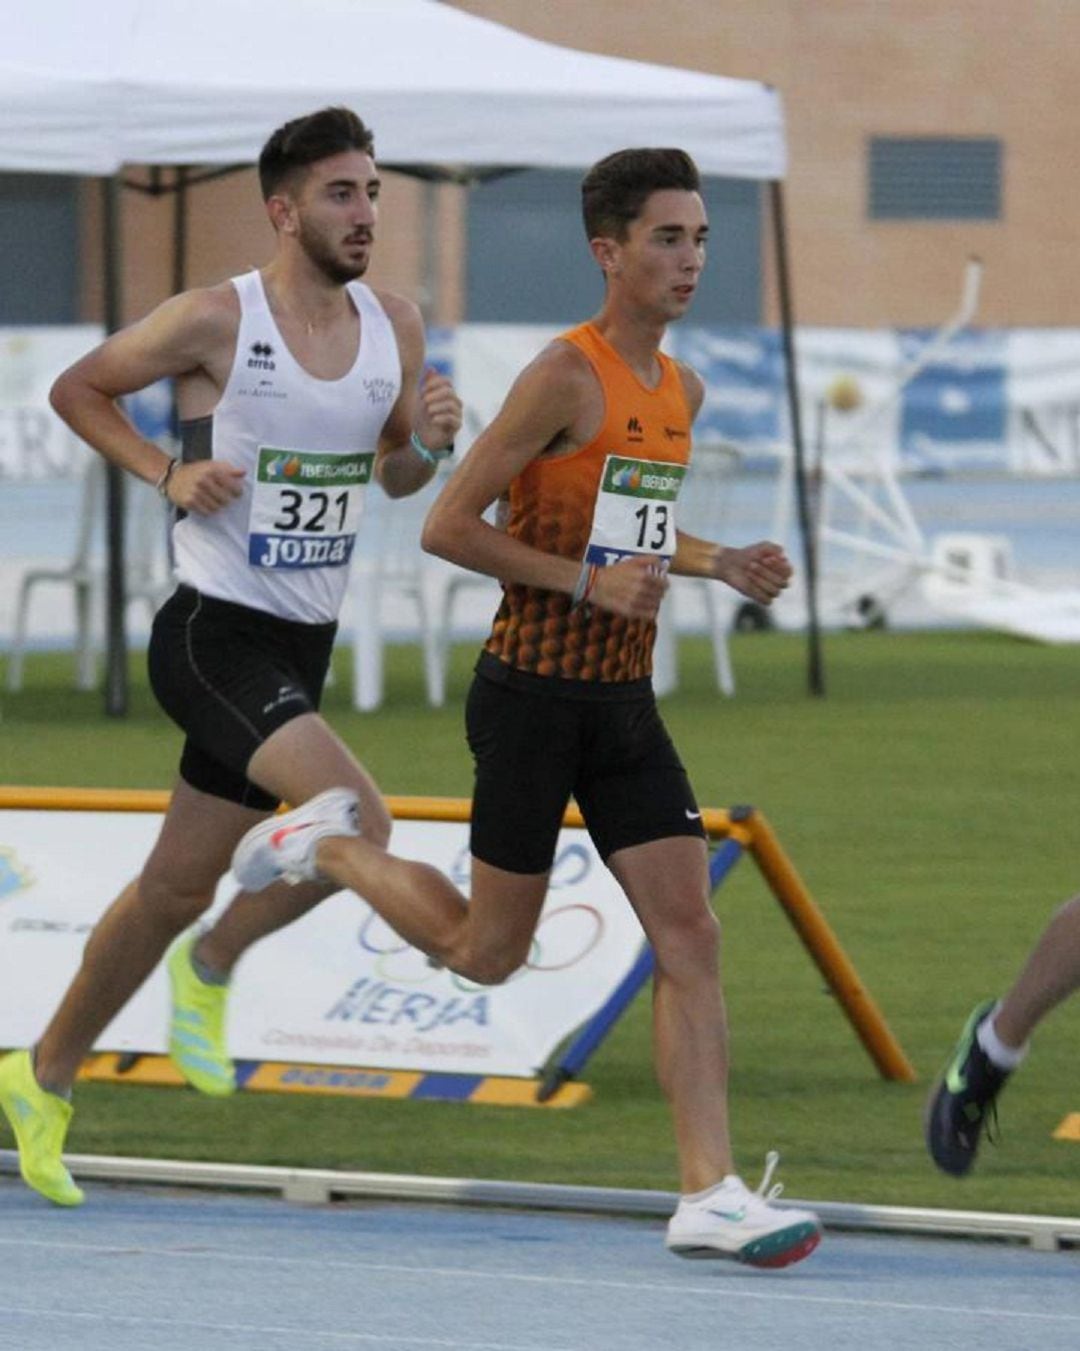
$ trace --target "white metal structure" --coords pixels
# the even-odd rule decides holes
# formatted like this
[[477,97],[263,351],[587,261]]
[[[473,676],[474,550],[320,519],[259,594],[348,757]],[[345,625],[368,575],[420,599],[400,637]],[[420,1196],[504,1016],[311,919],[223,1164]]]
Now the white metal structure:
[[[852,415],[843,436],[824,450],[814,473],[814,520],[823,611],[835,621],[858,625],[871,613],[879,613],[932,567],[929,544],[902,490],[896,466],[875,440],[875,430],[895,408],[905,387],[947,348],[954,337],[972,322],[977,306],[983,266],[973,258],[965,270],[961,298],[956,312],[898,376],[886,395]],[[794,460],[789,448],[780,446],[781,472],[774,528],[777,538],[791,538],[794,500]]]
[[[966,267],[960,301],[955,313],[907,366],[900,370],[888,394],[849,418],[844,434],[826,448],[815,473],[815,522],[823,611],[835,622],[856,626],[875,622],[907,589],[920,584],[923,598],[945,616],[1049,642],[1080,642],[1080,590],[1044,590],[1016,580],[1004,543],[997,537],[970,533],[927,536],[903,491],[898,466],[881,446],[888,438],[875,435],[885,418],[893,413],[904,389],[922,370],[941,357],[955,337],[972,322],[978,305],[982,265],[972,258]],[[792,534],[794,466],[790,450],[780,446],[781,472],[774,527],[780,539]]]

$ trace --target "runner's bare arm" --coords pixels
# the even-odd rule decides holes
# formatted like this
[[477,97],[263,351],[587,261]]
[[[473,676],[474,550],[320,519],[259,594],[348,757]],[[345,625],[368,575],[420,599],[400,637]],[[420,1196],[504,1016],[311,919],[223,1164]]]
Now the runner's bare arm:
[[[120,408],[116,400],[167,377],[182,378],[203,374],[210,388],[223,389],[235,345],[239,311],[233,287],[186,292],[163,303],[146,318],[113,335],[60,375],[49,392],[51,405],[80,438],[113,463],[149,483],[157,483],[170,463],[167,454],[138,432]],[[239,494],[243,471],[222,461],[204,461],[176,467],[168,482],[169,497],[176,505],[200,512],[214,511]]]
[[668,569],[672,574],[715,579],[725,583],[749,598],[763,604],[770,604],[791,583],[792,567],[781,546],[771,541],[760,541],[744,547],[731,547],[705,540],[677,531],[677,547]]
[[[517,378],[496,418],[475,442],[430,511],[421,537],[424,549],[464,567],[502,580],[573,594],[581,572],[580,561],[545,552],[517,540],[483,519],[491,504],[502,497],[513,480],[543,451],[566,440],[582,444],[589,438],[579,430],[594,376],[582,357],[567,344],[555,342],[543,351]],[[647,559],[633,559],[599,570],[591,597],[593,603],[631,617],[654,615],[665,585]]]
[[411,438],[414,431],[423,445],[433,452],[451,445],[461,425],[461,402],[448,379],[424,367],[425,344],[422,320],[416,305],[390,293],[379,292],[379,298],[393,323],[402,365],[402,390],[382,429],[374,473],[387,495],[394,498],[411,494],[426,485],[434,475],[437,465],[427,460],[413,448]]

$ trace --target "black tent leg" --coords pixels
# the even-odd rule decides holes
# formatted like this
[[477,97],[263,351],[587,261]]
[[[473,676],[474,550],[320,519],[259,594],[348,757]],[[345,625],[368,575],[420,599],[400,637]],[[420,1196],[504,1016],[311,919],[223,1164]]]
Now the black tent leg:
[[818,610],[817,562],[812,515],[810,508],[794,340],[794,321],[789,269],[782,182],[773,179],[770,184],[777,280],[788,399],[794,457],[794,476],[797,510],[802,547],[807,603],[807,643],[808,687],[811,694],[821,696],[826,692]]
[[[126,716],[128,709],[128,696],[125,582],[125,487],[123,473],[117,466],[109,465],[107,473],[106,521],[107,549],[106,653],[105,708],[107,715],[119,717]],[[103,262],[105,327],[108,334],[116,333],[121,323],[121,273],[120,208],[121,178],[116,174],[102,182],[104,254]]]

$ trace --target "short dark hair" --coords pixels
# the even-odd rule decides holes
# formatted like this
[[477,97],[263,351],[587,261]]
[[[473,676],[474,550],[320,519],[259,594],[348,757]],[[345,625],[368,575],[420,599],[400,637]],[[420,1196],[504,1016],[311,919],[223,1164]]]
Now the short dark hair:
[[624,240],[630,223],[640,215],[646,200],[653,192],[670,189],[699,191],[700,175],[692,158],[684,151],[677,149],[641,148],[618,151],[602,159],[589,170],[582,183],[582,209],[587,238],[607,237]]
[[268,200],[290,176],[310,165],[334,155],[354,149],[374,156],[374,134],[353,111],[345,107],[337,106],[323,109],[288,122],[276,130],[267,141],[260,155],[258,169],[263,199]]

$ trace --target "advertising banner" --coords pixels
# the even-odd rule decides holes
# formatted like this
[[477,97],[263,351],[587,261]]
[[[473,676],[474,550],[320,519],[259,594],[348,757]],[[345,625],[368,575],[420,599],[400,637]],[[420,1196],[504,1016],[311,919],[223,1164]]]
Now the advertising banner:
[[[559,1043],[597,1010],[633,964],[645,938],[628,904],[582,829],[561,833],[550,889],[526,964],[500,987],[480,987],[431,966],[352,893],[337,893],[302,919],[252,947],[235,972],[229,1010],[228,1045],[235,1059],[532,1077]],[[156,838],[162,818],[154,813],[0,810],[0,1047],[26,1046],[39,1036],[78,967],[85,941],[101,913],[138,870]],[[160,967],[97,1041],[96,1050],[160,1053],[166,1051],[167,981]],[[468,891],[468,824],[397,821],[393,838],[394,853],[431,863]],[[212,914],[226,904],[235,888],[226,878]]]
[[102,340],[100,325],[0,328],[0,480],[34,481],[81,476],[88,454],[75,435],[50,408],[48,396],[52,383],[61,372]]
[[[849,467],[857,468],[860,452],[903,472],[922,474],[991,472],[1058,476],[1080,472],[1080,329],[967,328],[923,365],[921,361],[935,335],[928,329],[861,329],[802,325],[795,334],[805,436],[812,449],[819,439]],[[773,468],[775,447],[791,439],[784,362],[778,330],[759,326],[707,326],[684,323],[670,326],[663,346],[702,375],[706,393],[694,427],[697,444],[733,443],[741,448],[745,468]],[[86,465],[86,451],[48,406],[48,390],[56,375],[101,340],[99,326],[0,327],[0,481],[29,483],[77,477]],[[465,422],[457,442],[460,456],[496,415],[517,375],[553,338],[573,324],[467,324],[429,329],[429,364],[452,378],[465,404]],[[172,401],[168,382],[159,382],[124,401],[129,414],[148,438],[163,442],[171,433]],[[850,392],[847,409],[834,397],[839,386]],[[917,374],[901,388],[905,373],[918,364]]]
[[[972,474],[1069,475],[1080,472],[1080,329],[966,329],[924,361],[935,335],[927,329],[865,329],[800,326],[795,335],[804,431],[812,458],[825,449],[833,462],[856,472],[885,465],[897,472],[923,475]],[[704,326],[687,323],[670,326],[664,348],[699,372],[706,389],[693,434],[698,445],[737,444],[744,469],[774,468],[776,448],[790,441],[790,420],[780,333],[771,328]],[[466,445],[496,413],[517,373],[560,329],[549,325],[461,325],[455,330],[452,370],[466,405]]]

